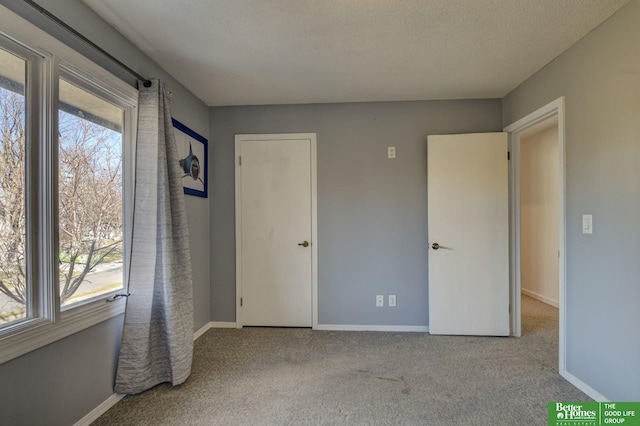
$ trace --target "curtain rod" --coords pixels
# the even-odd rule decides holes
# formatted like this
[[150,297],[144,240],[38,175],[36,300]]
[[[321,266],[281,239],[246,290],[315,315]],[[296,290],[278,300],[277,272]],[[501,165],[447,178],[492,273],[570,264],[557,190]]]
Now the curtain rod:
[[31,0],[22,0],[26,3],[40,13],[84,42],[102,54],[128,72],[139,80],[143,81],[143,85],[149,88],[152,84],[150,80],[142,76],[112,55],[73,28],[41,6]]

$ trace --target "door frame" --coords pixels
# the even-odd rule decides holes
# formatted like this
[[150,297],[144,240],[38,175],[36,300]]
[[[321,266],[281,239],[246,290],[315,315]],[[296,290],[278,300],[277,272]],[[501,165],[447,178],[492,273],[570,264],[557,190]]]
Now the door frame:
[[510,252],[511,278],[510,283],[511,321],[511,335],[521,337],[521,234],[520,211],[520,139],[522,132],[547,119],[557,116],[558,122],[558,162],[559,172],[558,229],[559,239],[558,244],[559,258],[559,372],[562,376],[566,371],[566,200],[565,122],[565,98],[561,97],[503,128],[509,135],[509,147],[511,158],[509,183],[510,187],[511,248]]
[[236,262],[236,328],[243,328],[243,322],[241,301],[242,295],[242,243],[241,239],[242,233],[242,203],[241,166],[240,162],[241,150],[241,142],[246,141],[260,141],[305,139],[310,140],[311,205],[311,293],[312,329],[316,329],[318,324],[318,267],[317,208],[317,162],[316,133],[289,133],[285,134],[235,134],[235,222]]

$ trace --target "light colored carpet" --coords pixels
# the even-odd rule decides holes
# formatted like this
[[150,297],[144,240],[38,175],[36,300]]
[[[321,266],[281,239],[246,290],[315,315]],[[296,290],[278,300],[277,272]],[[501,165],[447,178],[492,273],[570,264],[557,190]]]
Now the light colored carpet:
[[551,401],[586,401],[590,399],[558,375],[558,310],[523,295],[523,338],[434,336],[424,333],[366,332],[335,332],[271,328],[211,329],[195,342],[194,366],[190,380],[177,388],[161,385],[140,395],[126,397],[96,421],[94,425],[333,425],[347,424],[368,425],[547,425],[547,403]]

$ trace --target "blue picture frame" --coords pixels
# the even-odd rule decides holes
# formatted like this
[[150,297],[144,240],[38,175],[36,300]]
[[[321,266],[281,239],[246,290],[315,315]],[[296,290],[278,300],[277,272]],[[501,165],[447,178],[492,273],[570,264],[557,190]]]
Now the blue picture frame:
[[206,198],[208,197],[208,140],[195,132],[176,119],[172,118],[173,127],[179,131],[174,133],[179,156],[180,165],[183,172],[182,180],[185,194]]

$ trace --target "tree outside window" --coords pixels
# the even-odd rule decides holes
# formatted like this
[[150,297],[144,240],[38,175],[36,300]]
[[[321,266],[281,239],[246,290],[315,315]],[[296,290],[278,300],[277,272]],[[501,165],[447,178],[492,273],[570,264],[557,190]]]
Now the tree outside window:
[[[97,297],[123,287],[123,189],[122,144],[122,110],[75,86],[61,80],[58,145],[59,286],[61,307],[67,306]],[[24,95],[0,87],[0,212],[0,326],[28,317],[29,293],[27,282],[25,191],[26,161]]]
[[0,48],[0,323],[24,319],[27,315],[26,302],[31,295],[26,283],[26,189],[26,124],[25,85],[26,61]]

